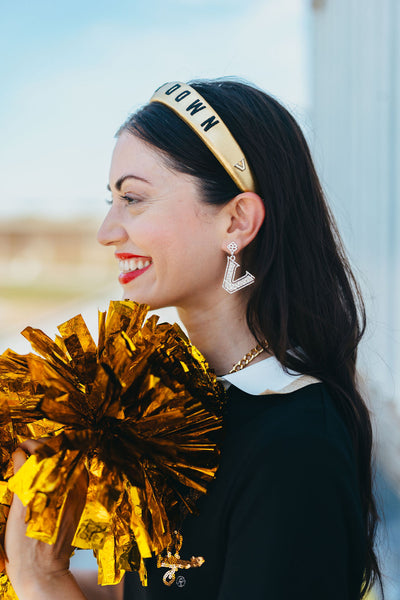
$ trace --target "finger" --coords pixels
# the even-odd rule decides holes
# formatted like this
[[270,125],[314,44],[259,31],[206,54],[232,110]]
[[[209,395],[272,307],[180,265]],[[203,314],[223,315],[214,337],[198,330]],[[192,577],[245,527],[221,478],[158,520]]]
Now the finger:
[[68,499],[74,498],[73,506],[74,508],[73,514],[76,521],[78,523],[83,510],[86,503],[86,499],[88,486],[88,474],[86,468],[84,468],[75,483],[73,487],[68,494]]
[[14,474],[21,468],[26,461],[27,457],[26,454],[23,449],[19,447],[12,454],[12,455]]
[[[5,562],[6,570],[8,570],[9,564],[8,554],[11,546],[11,553],[13,553],[13,548],[14,540],[20,538],[26,534],[27,525],[26,522],[26,509],[17,495],[13,492],[7,520],[7,526],[5,535],[4,546]],[[13,453],[14,469],[14,474],[26,461],[26,454],[19,448]]]
[[[27,459],[27,455],[21,448],[17,448],[12,454],[13,466],[14,474],[16,474],[19,469],[23,466]],[[13,493],[10,506],[10,511],[18,512],[25,515],[25,508],[20,500],[17,495]]]
[[86,501],[88,482],[88,474],[86,468],[84,468],[71,490],[69,490],[63,512],[60,530],[55,544],[56,550],[60,555],[69,558],[73,550],[72,543],[75,536]]
[[27,439],[20,446],[27,454],[31,455],[36,453],[37,449],[41,447],[46,440],[45,439],[41,440],[37,440]]

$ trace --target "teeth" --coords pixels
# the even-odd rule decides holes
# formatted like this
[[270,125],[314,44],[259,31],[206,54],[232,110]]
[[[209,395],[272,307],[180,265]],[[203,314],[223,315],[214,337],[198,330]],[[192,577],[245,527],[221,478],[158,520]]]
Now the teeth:
[[134,259],[120,260],[119,261],[119,268],[122,273],[126,273],[132,271],[140,269],[147,267],[151,264],[151,260],[147,260],[143,261],[142,259],[138,259],[132,258]]

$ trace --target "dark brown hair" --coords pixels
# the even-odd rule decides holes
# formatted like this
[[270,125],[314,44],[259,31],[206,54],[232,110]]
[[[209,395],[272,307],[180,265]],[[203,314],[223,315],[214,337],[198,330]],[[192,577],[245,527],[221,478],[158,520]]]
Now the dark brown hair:
[[[197,81],[190,83],[211,105],[222,118],[243,150],[255,176],[260,196],[264,199],[266,218],[255,240],[244,250],[243,261],[256,278],[247,307],[247,320],[250,330],[260,342],[266,339],[275,356],[285,368],[311,375],[325,382],[352,438],[357,464],[367,547],[364,579],[360,599],[377,579],[382,589],[382,579],[374,547],[378,516],[372,489],[372,432],[369,412],[357,388],[356,377],[357,348],[365,328],[365,310],[360,292],[348,262],[332,215],[328,207],[304,137],[299,126],[287,110],[271,96],[246,83],[224,79],[211,81]],[[222,205],[241,192],[220,164],[194,132],[168,108],[158,103],[150,103],[132,116],[122,127],[161,150],[176,170],[197,176],[206,202]]]

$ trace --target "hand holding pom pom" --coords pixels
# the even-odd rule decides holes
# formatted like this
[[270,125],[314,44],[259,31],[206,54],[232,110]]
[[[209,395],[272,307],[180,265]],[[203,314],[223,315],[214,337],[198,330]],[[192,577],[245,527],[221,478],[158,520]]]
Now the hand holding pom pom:
[[[118,583],[125,570],[138,569],[143,583],[147,580],[143,559],[154,554],[158,555],[173,542],[173,532],[178,529],[186,514],[196,512],[196,499],[205,492],[217,469],[219,455],[218,444],[222,426],[223,389],[199,352],[192,346],[177,325],[159,324],[155,315],[143,323],[148,307],[125,301],[111,303],[108,313],[99,314],[99,339],[97,348],[80,315],[59,326],[60,335],[54,342],[39,330],[28,328],[23,332],[38,355],[19,356],[8,350],[0,359],[0,400],[1,433],[6,441],[2,465],[5,508],[8,488],[16,492],[27,509],[27,535],[52,544],[56,543],[65,500],[86,469],[89,477],[86,504],[73,541],[74,546],[93,549],[99,564],[99,583]],[[14,444],[30,437],[50,436],[7,484],[10,474],[8,458]]]
[[[55,543],[51,545],[33,538],[26,537],[26,510],[18,496],[14,494],[7,521],[5,540],[6,564],[7,575],[13,584],[13,588],[8,584],[4,597],[10,600],[17,599],[15,592],[22,598],[26,597],[26,592],[32,592],[32,587],[36,587],[44,593],[50,587],[54,595],[55,584],[59,590],[64,584],[66,578],[70,577],[69,568],[69,559],[73,549],[71,543],[85,504],[87,485],[87,474],[85,470],[78,478],[65,503],[65,508],[62,512],[59,534]],[[26,455],[23,450],[33,453],[40,447],[40,443],[29,439],[13,453],[14,472],[17,473],[26,463]]]

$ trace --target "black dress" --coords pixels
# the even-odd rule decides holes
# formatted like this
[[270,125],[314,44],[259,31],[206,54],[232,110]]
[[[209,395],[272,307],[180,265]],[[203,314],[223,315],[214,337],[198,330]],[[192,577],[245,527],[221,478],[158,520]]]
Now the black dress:
[[233,386],[229,387],[225,421],[225,437],[220,466],[215,480],[199,504],[200,516],[186,518],[182,529],[183,545],[180,553],[182,560],[201,555],[206,561],[201,567],[177,572],[175,581],[170,588],[164,584],[162,578],[167,569],[157,567],[154,558],[147,561],[149,585],[143,589],[136,573],[127,573],[125,579],[124,600],[160,600],[176,598],[195,600],[359,600],[365,561],[366,543],[354,455],[348,431],[338,414],[324,384],[316,383],[290,393],[265,396],[249,395]]

